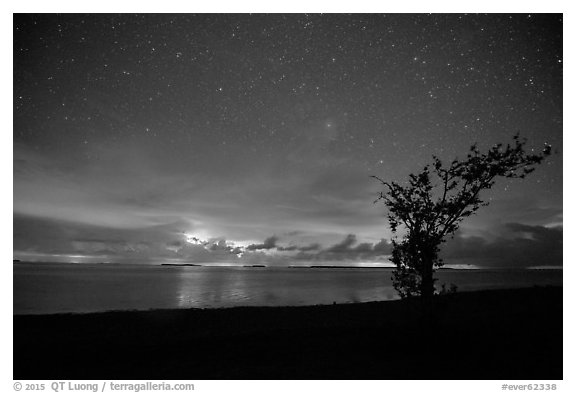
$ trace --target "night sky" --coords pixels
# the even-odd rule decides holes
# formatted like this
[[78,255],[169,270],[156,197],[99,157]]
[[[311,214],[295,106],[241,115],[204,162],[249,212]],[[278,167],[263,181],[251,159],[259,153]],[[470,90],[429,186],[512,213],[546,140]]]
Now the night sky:
[[549,142],[555,153],[526,180],[501,181],[483,196],[492,203],[464,223],[456,237],[445,245],[444,256],[448,264],[487,266],[557,266],[562,264],[562,15],[384,15],[380,14],[164,15],[15,15],[14,22],[14,258],[35,261],[156,263],[173,260],[193,263],[290,265],[295,264],[386,265],[390,249],[385,207],[374,203],[380,188],[370,175],[401,182],[438,156],[447,160],[464,156],[472,142],[483,148],[510,140],[517,131],[527,138],[529,147],[539,150]]

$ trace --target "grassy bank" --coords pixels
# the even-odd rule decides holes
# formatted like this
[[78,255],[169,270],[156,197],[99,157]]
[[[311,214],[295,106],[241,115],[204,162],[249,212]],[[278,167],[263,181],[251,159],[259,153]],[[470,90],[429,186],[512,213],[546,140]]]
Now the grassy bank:
[[14,379],[364,379],[562,379],[562,287],[473,292],[435,298],[429,305],[417,300],[302,307],[249,307],[245,308],[137,311],[31,316],[14,316]]

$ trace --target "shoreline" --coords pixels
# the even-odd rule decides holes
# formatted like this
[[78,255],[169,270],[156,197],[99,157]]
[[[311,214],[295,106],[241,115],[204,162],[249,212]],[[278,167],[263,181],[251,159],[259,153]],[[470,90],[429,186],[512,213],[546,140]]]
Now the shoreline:
[[536,287],[531,288],[466,292],[436,297],[426,306],[419,299],[330,305],[267,307],[238,307],[218,309],[183,309],[136,311],[111,311],[82,314],[14,315],[14,379],[363,379],[562,379],[562,287]]

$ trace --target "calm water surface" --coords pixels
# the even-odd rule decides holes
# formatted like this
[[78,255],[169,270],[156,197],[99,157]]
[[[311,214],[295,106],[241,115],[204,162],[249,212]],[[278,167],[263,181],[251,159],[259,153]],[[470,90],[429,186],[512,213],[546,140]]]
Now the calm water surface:
[[[37,314],[71,312],[92,312],[96,311],[195,307],[206,308],[249,306],[304,305],[392,300],[398,298],[391,284],[391,271],[386,269],[311,269],[277,268],[209,267],[188,267],[133,265],[92,265],[44,263],[14,263],[13,277],[14,287],[13,314]],[[562,285],[562,270],[443,270],[438,273],[439,282],[455,283],[461,291],[503,288],[526,287],[537,285]]]

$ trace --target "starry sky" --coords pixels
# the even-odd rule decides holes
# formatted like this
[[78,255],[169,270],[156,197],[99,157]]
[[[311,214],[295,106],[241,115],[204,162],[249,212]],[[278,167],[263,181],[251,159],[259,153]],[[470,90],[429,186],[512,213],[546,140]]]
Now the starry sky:
[[325,14],[27,15],[14,15],[14,126],[13,130],[14,258],[43,261],[154,263],[169,261],[212,264],[337,264],[371,266],[386,265],[391,247],[384,205],[373,204],[381,187],[369,175],[400,182],[438,156],[446,160],[464,156],[472,142],[483,148],[509,140],[518,132],[528,139],[528,147],[540,150],[544,143],[550,143],[555,153],[526,180],[502,181],[483,196],[492,203],[466,222],[442,251],[446,264],[494,267],[558,266],[562,264],[562,15]]

